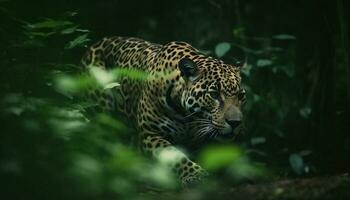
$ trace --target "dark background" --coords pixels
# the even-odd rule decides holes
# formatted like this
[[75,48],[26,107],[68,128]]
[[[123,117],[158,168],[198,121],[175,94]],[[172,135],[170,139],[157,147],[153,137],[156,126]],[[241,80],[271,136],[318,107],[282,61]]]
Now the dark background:
[[[138,37],[157,43],[163,44],[175,40],[185,41],[215,56],[215,49],[220,42],[227,42],[232,46],[222,59],[228,62],[247,59],[248,67],[243,74],[243,81],[248,92],[248,102],[245,109],[246,123],[246,133],[238,138],[237,142],[252,160],[262,164],[273,171],[279,177],[297,177],[330,175],[347,173],[350,166],[350,138],[349,121],[350,94],[349,37],[348,33],[349,21],[349,2],[344,0],[331,1],[305,0],[264,1],[252,0],[179,0],[175,1],[155,0],[140,1],[134,0],[75,1],[61,0],[52,1],[46,0],[27,1],[3,0],[0,4],[0,79],[0,92],[3,102],[1,143],[2,157],[2,173],[11,180],[8,191],[12,191],[14,184],[19,182],[27,192],[36,191],[27,188],[28,183],[36,184],[40,177],[61,189],[61,194],[75,194],[61,186],[68,183],[71,176],[66,170],[70,165],[70,152],[81,153],[81,149],[70,148],[80,143],[78,139],[68,144],[66,140],[49,134],[58,130],[46,123],[56,113],[51,111],[53,105],[67,106],[76,102],[59,94],[52,85],[52,71],[72,72],[68,64],[77,65],[87,45],[105,36],[117,35]],[[44,33],[56,32],[46,37],[34,35],[26,26],[45,20],[46,18],[68,20],[82,28],[90,31],[88,35],[90,40],[73,48],[64,48],[67,43],[82,33],[78,31],[71,34],[59,34],[60,27],[47,27],[39,30]],[[26,119],[36,119],[42,128],[32,130]],[[64,167],[59,169],[68,179],[56,175],[58,163]],[[93,194],[106,194],[104,186],[90,186],[101,189]],[[47,188],[47,195],[56,190],[48,184],[44,184]],[[95,140],[92,135],[88,141],[88,145],[95,145]],[[75,11],[74,16],[64,15],[68,11]],[[37,104],[37,98],[50,103]],[[34,103],[27,99],[36,98]],[[16,108],[22,110],[16,115]],[[37,192],[38,198],[43,193]]]

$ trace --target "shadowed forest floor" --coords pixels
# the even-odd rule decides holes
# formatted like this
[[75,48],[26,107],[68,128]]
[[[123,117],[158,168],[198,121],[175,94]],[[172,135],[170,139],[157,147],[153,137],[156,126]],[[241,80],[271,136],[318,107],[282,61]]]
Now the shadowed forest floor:
[[167,193],[159,194],[158,193],[150,195],[155,198],[180,200],[181,199],[224,199],[247,200],[286,200],[290,199],[307,200],[341,200],[350,199],[350,178],[348,174],[341,175],[324,177],[317,177],[298,179],[292,179],[278,180],[270,182],[263,182],[255,184],[244,184],[228,189],[224,189],[221,191],[217,191],[205,194],[195,190],[190,189],[180,194]]

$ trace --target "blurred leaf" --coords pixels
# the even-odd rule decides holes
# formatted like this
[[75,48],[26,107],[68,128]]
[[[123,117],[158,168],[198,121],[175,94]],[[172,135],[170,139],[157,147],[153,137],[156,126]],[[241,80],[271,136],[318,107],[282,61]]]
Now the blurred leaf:
[[9,113],[15,114],[16,115],[20,115],[24,112],[33,112],[38,111],[38,109],[47,105],[47,102],[43,99],[31,97],[26,97],[21,94],[17,94],[15,93],[13,94],[8,94],[2,99],[2,103],[3,103],[7,106],[4,106],[4,110]]
[[278,197],[282,195],[285,191],[285,189],[280,187],[279,187],[275,188],[275,190],[273,192],[273,197],[277,199],[278,199]]
[[250,155],[251,155],[251,154],[260,156],[264,157],[268,156],[267,152],[266,152],[262,150],[249,148],[249,149],[246,150],[246,153]]
[[78,13],[78,11],[68,11],[64,13],[63,16],[68,17],[72,17],[77,15]]
[[309,118],[310,115],[312,111],[310,107],[306,106],[308,107],[301,108],[299,111],[300,116],[301,116],[306,119]]
[[91,155],[77,154],[76,156],[75,154],[73,159],[74,161],[73,165],[70,170],[72,175],[76,176],[77,180],[86,187],[90,190],[89,193],[94,192],[98,192],[94,190],[99,190],[100,186],[102,180],[103,170],[101,163],[93,157]]
[[274,52],[279,52],[283,51],[283,49],[279,47],[268,47],[263,50],[267,51]]
[[88,33],[91,32],[87,29],[83,29],[79,28],[75,30],[77,31],[76,32]]
[[251,139],[251,143],[253,146],[256,145],[261,144],[266,142],[266,138],[264,137],[254,137],[252,138]]
[[72,25],[73,23],[69,21],[60,20],[56,20],[48,18],[49,19],[44,19],[43,21],[35,23],[29,23],[27,24],[27,28],[32,29],[52,28],[64,27],[65,26]]
[[100,85],[104,87],[108,84],[115,80],[115,78],[112,73],[109,72],[105,70],[100,67],[90,67],[89,71],[91,75]]
[[131,194],[135,192],[133,191],[135,188],[133,184],[130,180],[124,178],[118,177],[116,177],[112,180],[111,180],[108,186],[108,187],[110,190],[115,192],[119,194],[126,194],[129,196],[130,196],[129,194]]
[[60,136],[67,139],[69,138],[71,134],[77,131],[83,130],[84,127],[85,129],[86,122],[83,121],[78,119],[70,119],[68,118],[64,119],[54,118],[50,118],[52,119],[48,119],[48,123],[52,126],[55,127],[55,133]]
[[250,76],[252,68],[252,65],[248,64],[246,64],[241,70],[242,73],[247,76]]
[[57,90],[63,94],[68,96],[69,98],[72,93],[77,93],[82,91],[94,85],[95,82],[94,79],[88,76],[80,75],[82,76],[75,76],[63,75],[59,75],[54,78],[54,84]]
[[54,32],[31,32],[27,34],[31,36],[48,37],[52,35],[56,33]]
[[304,163],[302,157],[298,154],[291,154],[289,158],[289,162],[292,169],[296,174],[301,175],[304,171]]
[[112,82],[108,84],[103,88],[106,89],[111,89],[117,87],[119,87],[121,85],[117,82]]
[[311,150],[304,150],[299,153],[301,156],[307,156],[313,153],[312,152]]
[[146,173],[144,171],[144,165],[145,161],[141,158],[139,154],[131,148],[124,145],[120,143],[115,143],[117,144],[112,145],[111,149],[115,152],[115,156],[111,158],[111,166],[112,170],[119,170],[119,172],[126,173],[128,173],[124,175],[134,174],[132,175],[142,175],[142,173]]
[[213,171],[231,164],[236,160],[242,155],[241,151],[238,147],[232,146],[213,146],[205,149],[200,155],[199,159],[202,166],[206,169],[210,171]]
[[281,72],[285,74],[289,77],[290,77],[290,78],[294,76],[294,66],[292,65],[274,65],[272,68],[273,73]]
[[295,36],[286,34],[278,34],[280,35],[276,35],[272,37],[273,39],[282,40],[294,40],[297,38]]
[[68,43],[65,47],[65,49],[70,49],[78,47],[82,47],[86,45],[90,40],[88,37],[89,34],[85,34],[81,35],[77,37],[73,40]]
[[273,64],[273,62],[271,60],[267,59],[259,59],[256,64],[258,67],[263,67],[268,66]]
[[[56,89],[60,92],[70,97],[72,93],[77,93],[85,90],[89,88],[89,87],[93,87],[100,86],[105,89],[111,89],[119,86],[118,80],[124,77],[128,77],[135,80],[143,80],[148,76],[145,72],[138,70],[133,70],[122,68],[116,68],[110,71],[105,70],[100,67],[90,66],[89,69],[89,74],[91,75],[85,74],[77,76],[66,75],[61,73],[62,72],[57,72],[58,75],[54,78],[55,82]],[[69,66],[66,67],[75,67],[75,65]]]
[[204,55],[208,55],[208,56],[213,53],[211,50],[199,49],[198,50],[199,52]]
[[220,58],[222,57],[230,50],[231,46],[231,44],[227,42],[224,42],[217,44],[215,48],[215,54],[218,55],[216,56]]
[[60,33],[64,35],[66,34],[70,34],[78,32],[85,33],[89,33],[90,31],[86,29],[82,29],[78,27],[80,26],[77,25],[76,26],[68,27],[60,31]]
[[262,98],[260,98],[262,97],[256,94],[253,94],[253,100],[254,102],[258,102],[261,101]]
[[141,70],[133,69],[128,69],[121,67],[115,67],[115,69],[109,72],[113,75],[113,76],[119,80],[122,77],[128,77],[132,79],[137,80],[143,81],[144,80],[148,77],[148,73],[145,72]]
[[155,183],[163,188],[174,188],[176,185],[176,180],[172,173],[170,168],[168,166],[164,165],[157,164],[153,167],[152,167],[150,171],[148,172],[146,177]]
[[72,26],[74,27],[69,27],[62,30],[61,33],[62,34],[71,34],[75,32],[77,30],[78,26]]
[[106,114],[99,114],[97,117],[97,118],[99,122],[112,128],[115,129],[116,132],[122,132],[126,130],[127,128],[123,123],[117,120]]
[[236,37],[243,37],[244,35],[244,31],[246,30],[242,27],[238,27],[240,28],[235,28],[233,31],[233,35]]
[[251,162],[246,158],[248,157],[239,157],[230,165],[229,166],[229,172],[233,179],[237,180],[244,179],[249,179],[261,177],[268,172],[263,168],[263,166],[255,164]]

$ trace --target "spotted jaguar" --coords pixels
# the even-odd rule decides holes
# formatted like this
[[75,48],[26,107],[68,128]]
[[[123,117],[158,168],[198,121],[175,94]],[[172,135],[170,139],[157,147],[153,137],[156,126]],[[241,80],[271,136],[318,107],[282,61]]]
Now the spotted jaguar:
[[89,95],[106,112],[116,111],[126,117],[133,125],[137,131],[140,147],[144,152],[152,155],[157,158],[164,152],[177,152],[170,166],[183,184],[188,185],[199,181],[208,174],[203,168],[189,158],[178,146],[198,146],[206,140],[230,140],[242,130],[242,117],[241,107],[245,100],[245,92],[241,84],[240,71],[243,63],[227,64],[220,60],[203,54],[188,43],[175,41],[164,45],[156,44],[138,38],[120,37],[106,37],[89,48],[82,59],[82,64],[85,71],[95,68],[110,70],[117,68],[142,71],[147,75],[144,81],[136,80],[128,76],[124,76],[119,79],[119,86],[111,89],[98,88],[89,91]]

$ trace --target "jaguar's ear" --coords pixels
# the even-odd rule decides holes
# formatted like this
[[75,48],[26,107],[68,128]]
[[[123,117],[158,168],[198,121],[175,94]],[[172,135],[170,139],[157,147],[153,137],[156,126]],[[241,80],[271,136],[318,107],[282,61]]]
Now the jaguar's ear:
[[181,72],[181,76],[186,80],[193,81],[198,77],[199,73],[196,63],[192,60],[188,58],[183,58],[179,61],[178,66]]

